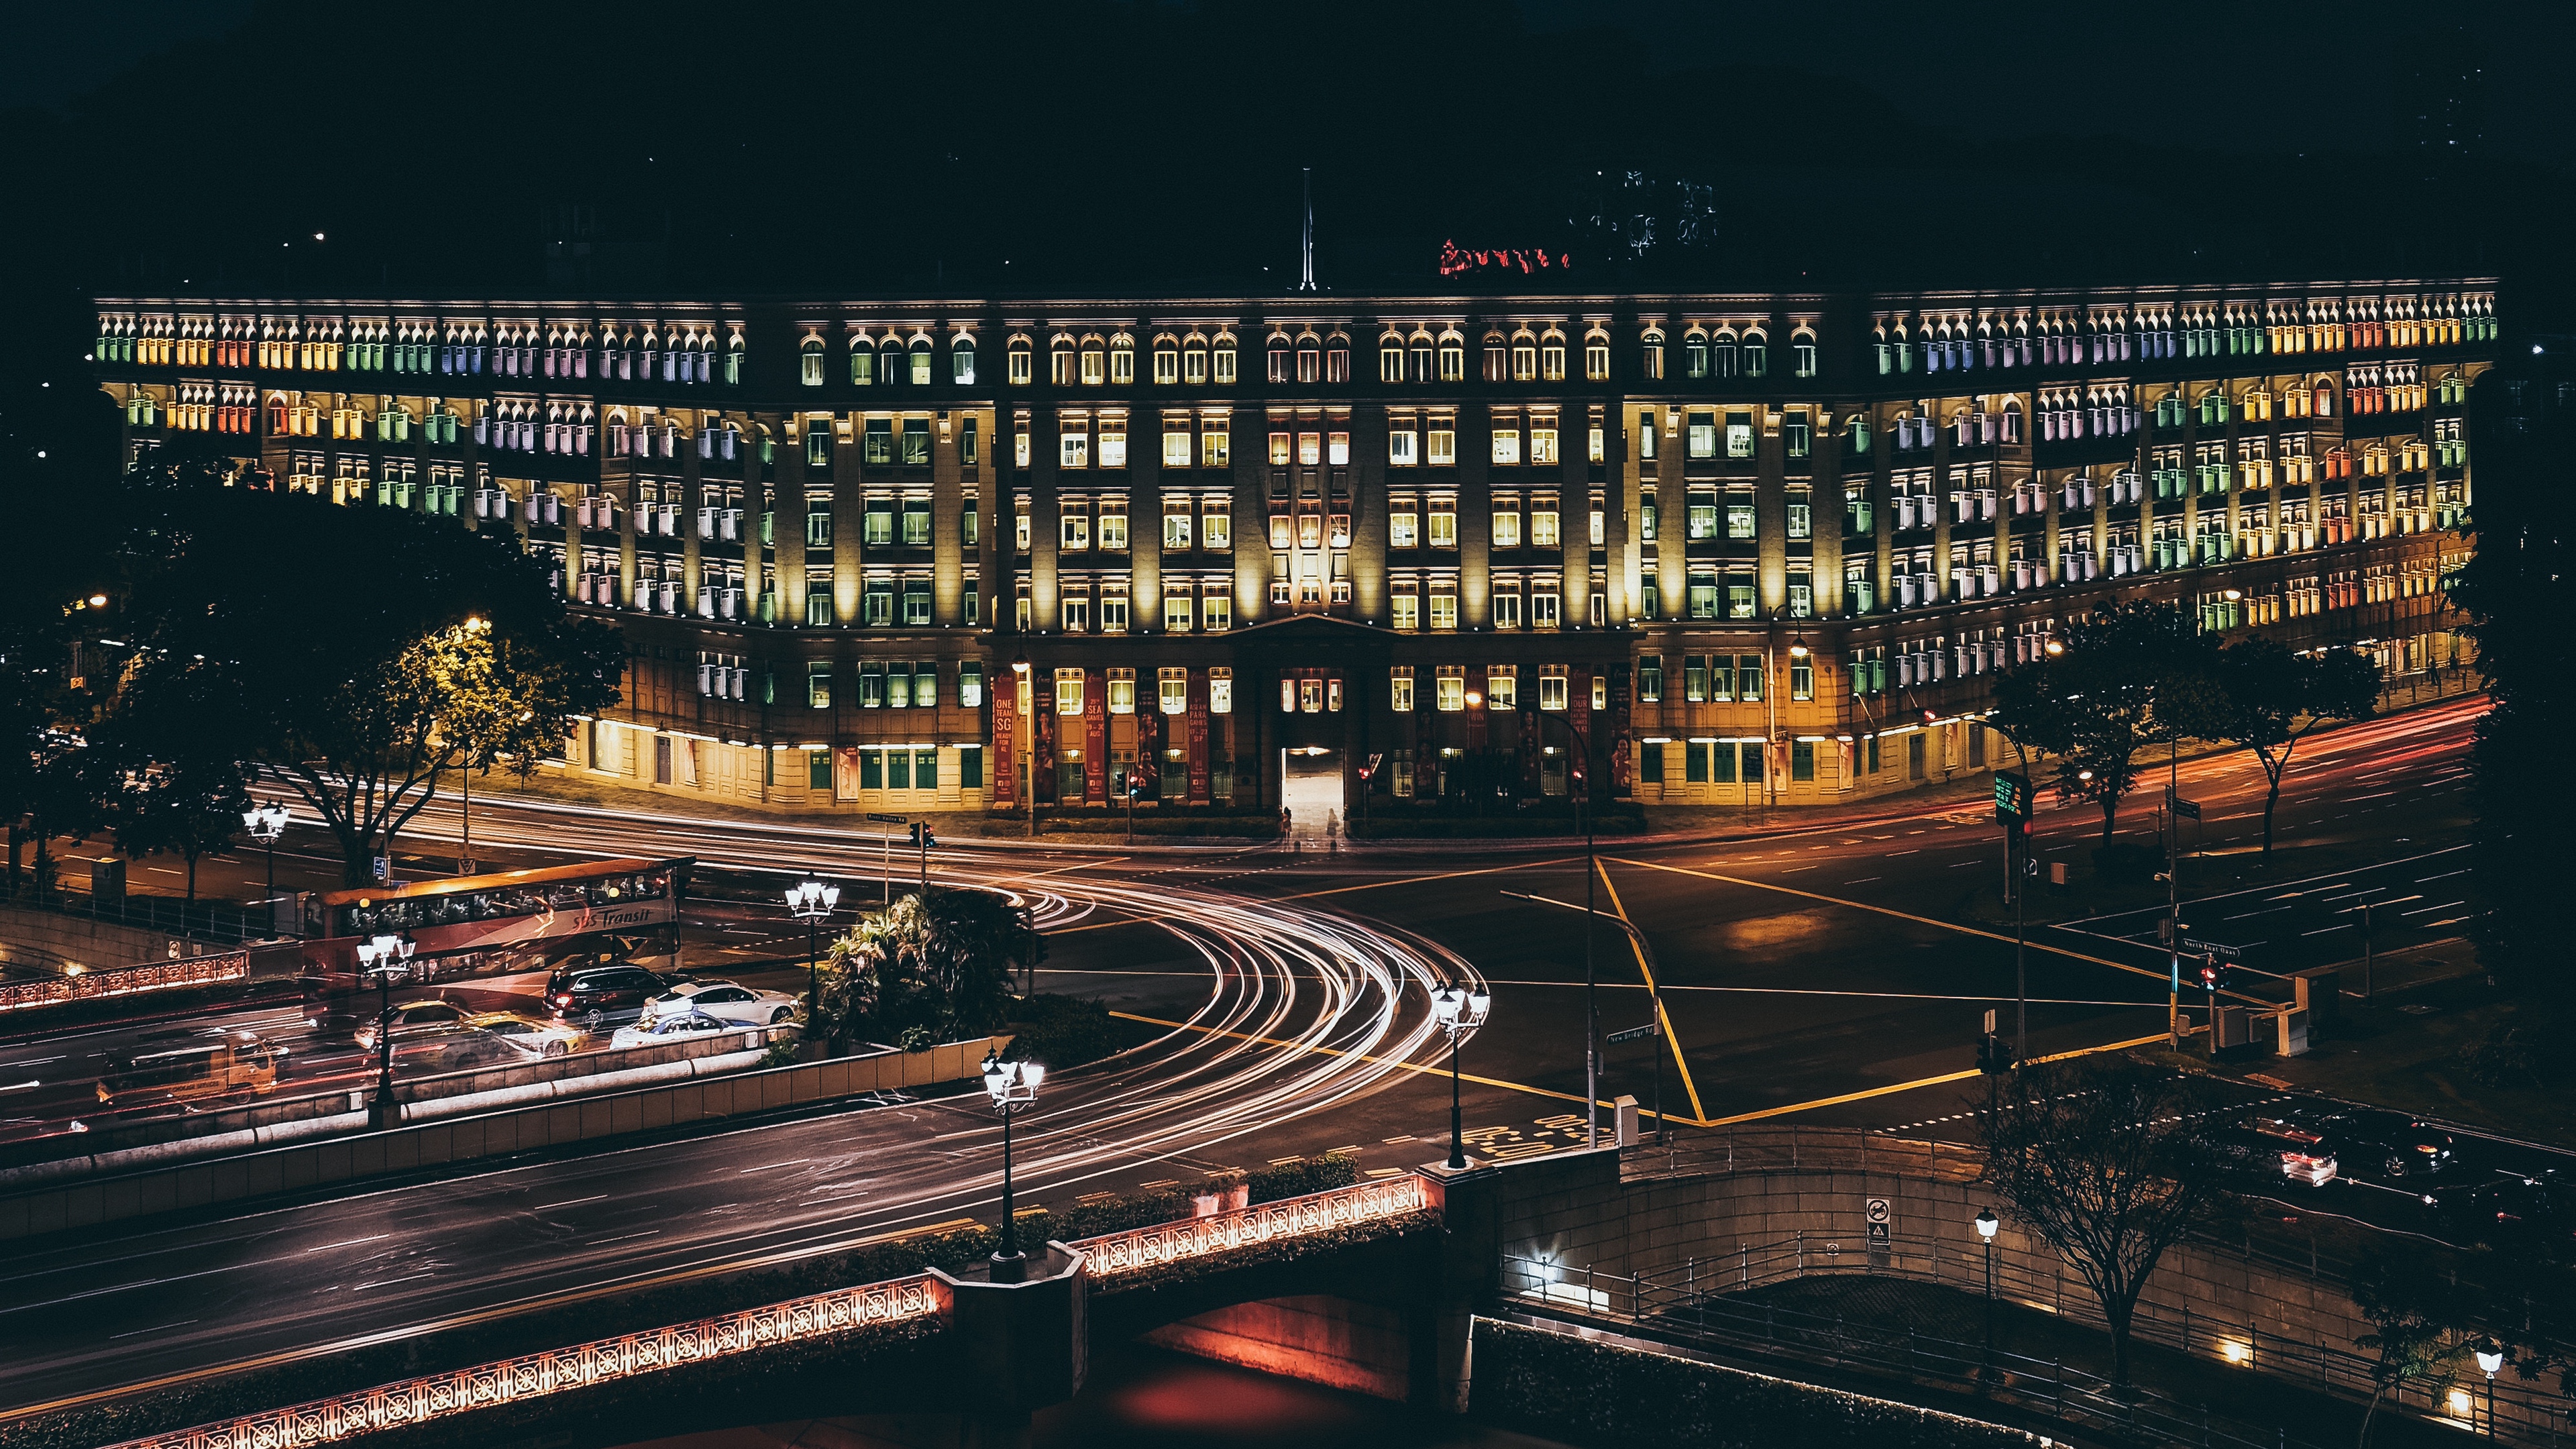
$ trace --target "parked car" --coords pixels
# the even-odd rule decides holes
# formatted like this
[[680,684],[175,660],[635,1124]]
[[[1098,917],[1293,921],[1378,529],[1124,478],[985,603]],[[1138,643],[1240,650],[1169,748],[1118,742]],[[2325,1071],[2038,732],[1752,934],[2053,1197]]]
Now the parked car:
[[695,1010],[736,1024],[759,1026],[782,1024],[796,1017],[802,1005],[799,997],[783,992],[745,987],[728,980],[685,982],[646,1003],[640,1021],[645,1024],[666,1016]]
[[113,1061],[96,1086],[101,1105],[118,1108],[176,1105],[188,1110],[203,1102],[223,1102],[272,1091],[289,1052],[250,1031],[229,1031],[207,1035],[181,1034],[148,1043],[144,1049]]
[[[392,1008],[392,1027],[395,1050],[404,1051],[408,1039],[423,1037],[434,1031],[463,1024],[468,1014],[463,1008],[445,1000],[429,999],[394,1004]],[[381,1017],[372,1014],[356,1026],[354,1040],[363,1051],[376,1051]]]
[[466,1019],[468,1024],[533,1057],[562,1057],[582,1048],[590,1041],[592,1034],[583,1028],[558,1021],[512,1012],[486,1012],[471,1015]]
[[650,1021],[641,1021],[619,1028],[612,1036],[610,1048],[620,1050],[641,1046],[662,1045],[702,1038],[711,1033],[741,1030],[740,1025],[700,1012],[687,1012],[662,1016]]
[[547,1006],[556,1018],[596,1027],[612,1021],[632,1020],[650,1000],[691,979],[681,974],[665,974],[629,964],[558,971],[550,978],[546,993]]

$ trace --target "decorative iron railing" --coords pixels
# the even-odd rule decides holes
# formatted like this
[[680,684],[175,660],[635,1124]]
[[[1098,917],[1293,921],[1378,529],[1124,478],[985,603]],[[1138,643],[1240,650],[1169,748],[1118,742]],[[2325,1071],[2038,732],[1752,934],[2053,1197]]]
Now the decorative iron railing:
[[250,965],[248,953],[236,950],[101,971],[88,971],[41,979],[0,983],[0,1012],[179,988],[239,982],[249,979]]
[[1128,1230],[1070,1244],[1085,1255],[1087,1273],[1094,1279],[1113,1281],[1121,1275],[1256,1244],[1336,1230],[1440,1206],[1439,1188],[1427,1178],[1408,1173],[1312,1194],[1253,1205],[1233,1211]]
[[118,1445],[113,1449],[301,1449],[385,1430],[878,1324],[945,1313],[946,1293],[928,1275],[854,1287],[662,1328],[460,1369]]

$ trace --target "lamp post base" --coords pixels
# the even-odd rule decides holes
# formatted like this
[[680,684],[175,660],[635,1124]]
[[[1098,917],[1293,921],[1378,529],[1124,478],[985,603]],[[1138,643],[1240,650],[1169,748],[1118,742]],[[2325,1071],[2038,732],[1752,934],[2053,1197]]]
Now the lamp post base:
[[369,1126],[371,1130],[381,1130],[400,1125],[401,1117],[399,1105],[389,1093],[380,1091],[370,1099],[368,1110]]
[[1028,1260],[1025,1253],[1016,1251],[1009,1253],[995,1252],[989,1257],[988,1280],[995,1283],[1019,1283],[1026,1280],[1028,1269]]

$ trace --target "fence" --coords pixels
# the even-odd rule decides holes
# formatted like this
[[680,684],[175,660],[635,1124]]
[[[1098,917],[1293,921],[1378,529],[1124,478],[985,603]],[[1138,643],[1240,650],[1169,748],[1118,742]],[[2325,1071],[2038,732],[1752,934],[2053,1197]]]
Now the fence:
[[700,1320],[464,1368],[118,1445],[114,1449],[301,1449],[385,1430],[874,1325],[946,1312],[945,1291],[926,1275],[848,1288]]
[[1437,1188],[1428,1180],[1411,1173],[1207,1216],[1163,1223],[1084,1240],[1071,1245],[1085,1253],[1087,1274],[1116,1291],[1115,1279],[1121,1275],[1259,1243],[1324,1232],[1439,1206]]
[[250,957],[247,951],[237,950],[105,971],[93,971],[32,980],[0,983],[0,1012],[172,989],[247,981],[250,974]]
[[1686,1142],[1677,1133],[1665,1147],[1639,1145],[1622,1153],[1622,1180],[1708,1176],[1761,1171],[1847,1171],[1965,1182],[1982,1175],[1984,1155],[1972,1147],[1926,1139],[1904,1138],[1846,1128],[1730,1127],[1721,1133],[1692,1133]]
[[7,904],[120,925],[182,938],[238,945],[275,936],[264,909],[258,905],[210,899],[194,902],[152,895],[127,895],[103,902],[93,894],[58,884],[50,893],[26,887],[7,897]]
[[[1911,1377],[1977,1385],[1986,1361],[1984,1347],[1928,1336],[1911,1327],[1863,1324],[1728,1298],[1748,1290],[1824,1273],[1886,1276],[1985,1292],[1991,1255],[1994,1298],[2040,1309],[2066,1321],[2107,1329],[2107,1320],[2090,1290],[2053,1255],[1966,1247],[1921,1236],[1895,1235],[1885,1253],[1803,1234],[1740,1246],[1736,1254],[1632,1274],[1610,1275],[1540,1259],[1506,1256],[1504,1290],[1585,1316],[1609,1318],[1740,1349],[1894,1371]],[[2303,1443],[2283,1425],[2259,1426],[2219,1419],[2200,1408],[2141,1390],[2111,1396],[2106,1381],[2062,1363],[1997,1355],[1987,1391],[2079,1426],[2115,1425],[2161,1442],[2276,1446]],[[2373,1359],[2317,1341],[2302,1341],[2142,1295],[2132,1321],[2132,1343],[2162,1347],[2308,1385],[2327,1394],[2362,1402],[2374,1393]],[[2488,1427],[2497,1437],[2535,1445],[2557,1445],[2557,1411],[2547,1395],[2499,1381],[2487,1397],[2464,1383],[2420,1379],[2391,1389],[2382,1407],[2416,1411],[2451,1425]]]

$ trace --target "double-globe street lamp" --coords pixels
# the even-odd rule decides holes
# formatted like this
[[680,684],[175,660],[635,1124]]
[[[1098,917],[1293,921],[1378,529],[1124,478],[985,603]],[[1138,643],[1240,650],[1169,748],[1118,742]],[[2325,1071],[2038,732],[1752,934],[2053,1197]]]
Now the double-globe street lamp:
[[840,891],[838,887],[828,885],[817,879],[810,878],[786,890],[785,897],[793,915],[807,924],[809,940],[809,993],[807,1006],[809,1023],[819,1018],[819,956],[818,925],[834,911]]
[[374,980],[379,991],[380,1007],[376,1030],[376,1045],[379,1062],[378,1090],[371,1111],[371,1125],[381,1128],[393,1125],[397,1111],[394,1099],[392,1042],[394,1013],[390,1003],[390,987],[410,976],[410,963],[417,944],[407,935],[380,934],[356,947],[356,954],[364,974]]
[[263,845],[266,852],[266,890],[263,905],[267,915],[263,936],[276,934],[276,895],[274,877],[274,849],[292,815],[282,802],[257,806],[241,813],[245,828],[252,840]]
[[1436,1018],[1449,1037],[1453,1087],[1450,1154],[1445,1165],[1452,1170],[1463,1170],[1468,1166],[1464,1152],[1459,1053],[1462,1034],[1481,1026],[1487,1018],[1491,1002],[1491,994],[1480,985],[1471,991],[1451,983],[1431,992],[1432,1007]]
[[1000,1059],[997,1052],[989,1051],[980,1068],[988,1094],[1002,1121],[1001,1246],[990,1258],[990,1280],[999,1283],[1016,1283],[1026,1279],[1026,1257],[1018,1246],[1013,1192],[1011,1118],[1033,1105],[1046,1069],[1038,1062],[1008,1062]]

